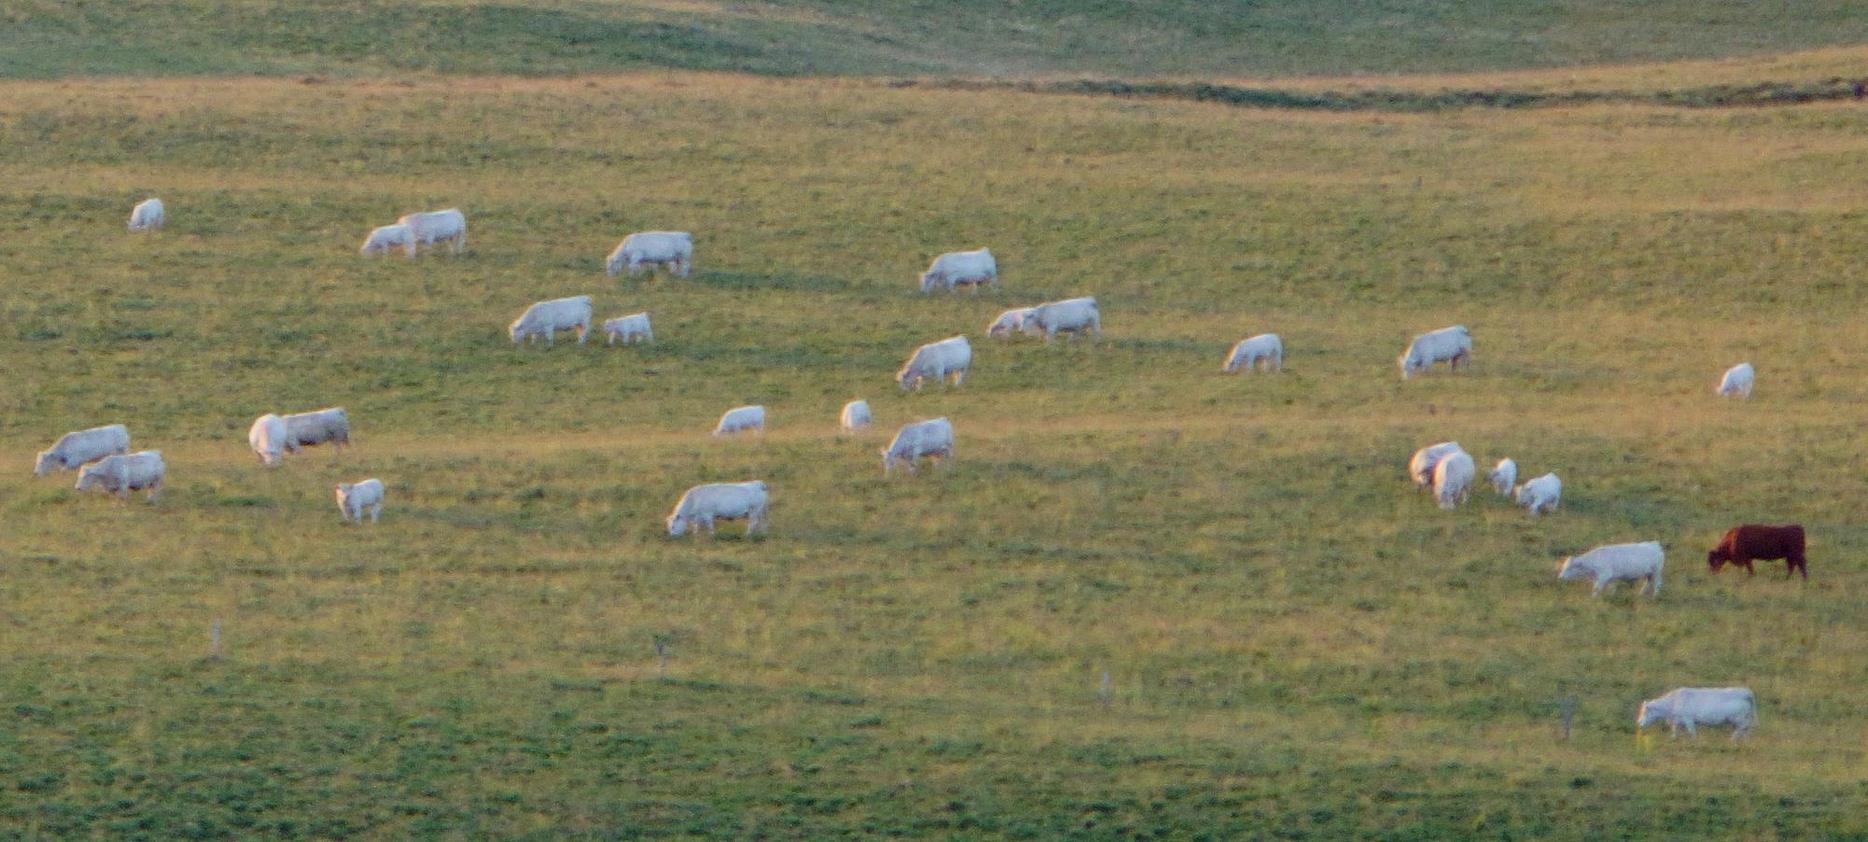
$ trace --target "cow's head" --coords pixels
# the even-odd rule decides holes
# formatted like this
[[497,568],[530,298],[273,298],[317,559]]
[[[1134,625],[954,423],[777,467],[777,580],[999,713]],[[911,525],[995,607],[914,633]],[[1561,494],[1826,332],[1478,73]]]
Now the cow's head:
[[1642,703],[1637,716],[1637,728],[1642,729],[1663,719],[1665,715],[1664,705],[1652,701]]
[[672,514],[666,519],[668,533],[672,537],[680,537],[686,534],[688,527],[686,520],[682,518],[677,514]]
[[100,473],[93,467],[87,466],[80,471],[80,475],[75,486],[77,491],[88,491],[102,482]]
[[66,469],[68,465],[63,454],[53,450],[38,453],[33,476],[42,476],[53,471]]
[[1711,573],[1717,574],[1725,564],[1731,562],[1732,559],[1727,551],[1722,547],[1716,547],[1708,552],[1707,559]]
[[1582,565],[1574,564],[1574,557],[1567,557],[1559,562],[1558,579],[1567,581],[1588,576],[1590,572]]
[[1420,358],[1411,347],[1408,351],[1399,356],[1397,361],[1403,379],[1408,379],[1413,374],[1426,369]]
[[930,292],[937,284],[940,277],[939,273],[935,271],[930,271],[922,274],[919,281],[920,291],[924,293]]

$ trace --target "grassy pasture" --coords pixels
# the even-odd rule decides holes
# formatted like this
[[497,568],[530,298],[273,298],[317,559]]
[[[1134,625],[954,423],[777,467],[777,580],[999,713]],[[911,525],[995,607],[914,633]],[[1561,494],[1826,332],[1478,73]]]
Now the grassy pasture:
[[0,77],[274,75],[401,76],[409,73],[550,75],[658,68],[784,75],[900,75],[1025,76],[1035,74],[1200,77],[1445,73],[1752,56],[1868,41],[1868,21],[1849,0],[1784,0],[1766,4],[1720,0],[1570,0],[1560,3],[1340,0],[1287,3],[1192,0],[737,0],[423,0],[389,3],[366,0],[13,0],[0,9]]
[[[20,835],[287,836],[524,835],[1447,836],[1833,836],[1865,833],[1860,685],[1867,678],[1861,421],[1868,380],[1861,287],[1868,111],[1852,104],[1720,112],[1626,107],[1409,115],[1269,113],[1194,104],[671,74],[583,80],[414,82],[102,81],[0,85],[0,371],[0,633],[10,667],[0,674],[0,826]],[[173,484],[159,504],[119,506],[25,474],[31,454],[65,429],[119,420],[169,457]],[[1566,480],[1564,511],[1534,522],[1487,495],[1441,514],[1401,478],[1412,449],[1445,438]],[[1764,723],[1753,743],[1634,741],[1634,706],[1677,684],[1732,682],[1758,690]],[[649,309],[659,341],[651,347],[512,349],[503,327],[533,299],[593,293],[601,317]],[[772,537],[669,542],[659,518],[690,483],[752,476],[774,486]],[[1709,577],[1698,559],[1725,526],[1745,520],[1802,521],[1812,534],[1812,582]],[[1666,541],[1670,575],[1658,603],[1555,583],[1553,561],[1600,542]],[[351,409],[358,446],[259,470],[243,442],[255,414],[333,405]],[[1101,345],[986,342],[982,327],[1002,308],[1081,293],[1100,298],[1108,334]],[[354,250],[368,229],[408,210],[455,205],[470,215],[469,256],[363,261]],[[694,280],[606,281],[600,259],[627,230],[684,227],[698,233]],[[903,420],[950,415],[962,449],[952,472],[883,480],[876,451]],[[915,344],[964,331],[976,337],[976,372],[963,390],[900,395],[888,376]],[[923,298],[912,281],[935,252],[985,244],[1002,258],[1005,293]],[[1410,334],[1459,320],[1474,328],[1473,373],[1398,382],[1392,360]],[[1285,375],[1226,379],[1217,368],[1233,340],[1268,329],[1286,338]],[[383,523],[342,527],[329,486],[373,474],[390,486]],[[771,408],[768,436],[720,443],[705,436],[720,410],[748,401]],[[170,205],[169,229],[145,238],[122,231],[131,203],[153,193]],[[1760,369],[1757,400],[1715,401],[1718,372],[1744,358]],[[884,430],[852,441],[834,434],[837,406],[868,397]],[[1555,740],[1558,699],[1578,699],[1575,738]],[[207,627],[224,620],[227,657],[206,660]]]

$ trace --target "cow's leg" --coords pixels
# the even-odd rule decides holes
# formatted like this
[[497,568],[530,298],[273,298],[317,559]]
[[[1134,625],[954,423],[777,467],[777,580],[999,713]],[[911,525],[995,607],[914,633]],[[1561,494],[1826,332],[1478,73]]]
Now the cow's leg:
[[1695,721],[1689,718],[1681,721],[1684,728],[1690,737],[1697,738],[1697,730]]
[[578,337],[578,344],[585,345],[588,331],[588,323],[580,323],[575,327]]
[[1592,591],[1592,596],[1599,598],[1609,584],[1608,580],[1598,580],[1595,585]]

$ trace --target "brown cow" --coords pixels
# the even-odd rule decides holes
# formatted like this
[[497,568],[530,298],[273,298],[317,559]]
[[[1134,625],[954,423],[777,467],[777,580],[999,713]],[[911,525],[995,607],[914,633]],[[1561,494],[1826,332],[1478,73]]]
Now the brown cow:
[[1800,571],[1804,580],[1808,579],[1804,529],[1799,525],[1772,526],[1747,524],[1729,530],[1716,547],[1709,552],[1707,557],[1711,571],[1716,574],[1726,562],[1745,567],[1749,574],[1755,575],[1753,561],[1784,559],[1787,565],[1786,579]]

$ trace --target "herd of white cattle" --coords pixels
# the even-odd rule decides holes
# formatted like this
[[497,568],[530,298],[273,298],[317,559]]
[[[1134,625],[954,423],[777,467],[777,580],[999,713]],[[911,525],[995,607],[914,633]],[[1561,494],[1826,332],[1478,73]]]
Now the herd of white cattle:
[[[127,427],[115,424],[65,434],[36,458],[35,477],[59,470],[79,470],[78,490],[100,489],[127,500],[131,491],[146,491],[153,503],[167,474],[160,450],[131,452]],[[1749,688],[1681,688],[1641,704],[1636,727],[1662,723],[1694,735],[1699,725],[1731,725],[1734,741],[1750,732],[1757,722],[1755,699]],[[718,520],[745,521],[748,535],[768,531],[769,488],[764,481],[696,485],[683,494],[666,520],[668,535],[713,534]],[[303,413],[259,416],[249,430],[249,447],[262,465],[273,468],[308,446],[350,444],[347,412],[336,407]],[[1658,597],[1665,557],[1659,541],[1604,545],[1559,561],[1559,580],[1590,580],[1595,597],[1617,581],[1642,582],[1641,592]],[[370,231],[359,252],[368,257],[400,248],[409,259],[444,242],[456,256],[464,251],[467,227],[464,212],[454,209],[412,213]],[[1058,333],[1101,338],[1101,314],[1093,297],[1079,297],[1004,311],[986,327],[988,338],[1009,338],[1020,333],[1053,340]],[[1430,490],[1440,509],[1453,510],[1466,501],[1477,478],[1476,461],[1457,441],[1430,445],[1414,453],[1406,470],[1418,487]],[[604,260],[608,276],[662,269],[679,278],[689,277],[695,252],[690,232],[650,231],[630,234]],[[584,345],[594,317],[591,295],[536,301],[508,327],[514,345],[541,339],[550,347],[558,331],[573,331]],[[885,476],[900,467],[913,475],[924,458],[943,465],[955,457],[955,433],[949,418],[943,417],[905,423],[882,452]],[[974,358],[968,338],[961,334],[917,347],[895,377],[901,390],[918,390],[928,381],[961,386]],[[941,254],[919,278],[919,291],[1000,288],[999,265],[988,248]],[[1396,361],[1404,380],[1444,362],[1455,372],[1472,361],[1472,334],[1463,324],[1415,335]],[[1518,484],[1517,462],[1505,457],[1484,477],[1493,490],[1535,516],[1557,510],[1563,485],[1554,471]],[[1221,371],[1281,373],[1285,350],[1280,335],[1269,333],[1244,338],[1229,350]],[[378,522],[386,489],[378,478],[336,485],[334,494],[344,522]],[[601,322],[609,344],[653,342],[648,313],[633,313]],[[752,404],[726,410],[712,432],[716,436],[765,431],[766,407]],[[166,221],[164,203],[153,197],[135,205],[128,224],[131,231],[158,231]],[[1748,362],[1725,371],[1715,393],[1749,399],[1756,374]],[[873,424],[869,405],[859,398],[842,407],[838,425],[844,433],[858,433]]]

